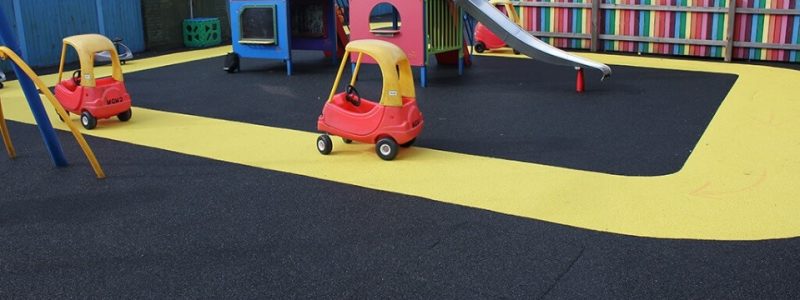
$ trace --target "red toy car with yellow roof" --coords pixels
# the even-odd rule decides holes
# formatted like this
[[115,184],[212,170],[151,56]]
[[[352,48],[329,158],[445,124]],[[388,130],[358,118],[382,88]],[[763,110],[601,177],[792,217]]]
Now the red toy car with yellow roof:
[[[358,55],[351,80],[344,92],[335,94],[348,60],[343,59],[329,97],[317,122],[318,130],[325,133],[317,138],[317,148],[321,154],[330,154],[333,146],[329,134],[342,137],[345,143],[356,141],[364,143],[374,143],[376,154],[384,160],[393,160],[398,152],[398,146],[405,147],[411,146],[422,130],[424,123],[423,117],[417,105],[411,68],[405,53],[393,43],[377,40],[357,40],[349,43],[345,49],[345,58],[349,58],[351,54]],[[383,78],[381,97],[378,102],[362,98],[355,87],[364,54],[368,56],[378,64]]]
[[[126,89],[124,82],[119,58],[115,47],[111,40],[99,34],[85,34],[67,37],[63,39],[62,51],[58,81],[55,87],[55,96],[66,111],[80,115],[81,124],[87,129],[92,129],[96,127],[98,119],[104,119],[116,116],[121,121],[126,122],[132,117],[131,104],[131,98]],[[94,69],[95,54],[108,51],[112,72],[111,77],[95,78]],[[72,73],[72,77],[62,80],[68,46],[74,48],[79,58],[80,68]]]

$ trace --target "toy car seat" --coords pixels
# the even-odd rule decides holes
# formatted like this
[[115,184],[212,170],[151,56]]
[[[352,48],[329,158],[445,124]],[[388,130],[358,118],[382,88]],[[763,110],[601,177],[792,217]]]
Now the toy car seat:
[[67,79],[62,81],[62,85],[70,91],[73,92],[75,91],[78,85],[73,79]]

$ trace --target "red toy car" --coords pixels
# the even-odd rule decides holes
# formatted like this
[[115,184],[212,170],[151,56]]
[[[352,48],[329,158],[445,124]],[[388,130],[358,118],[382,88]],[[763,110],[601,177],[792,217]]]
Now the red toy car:
[[[122,122],[128,121],[132,116],[130,96],[125,88],[119,58],[113,43],[106,37],[96,34],[85,34],[64,38],[63,43],[58,83],[55,87],[55,96],[66,111],[81,115],[81,124],[87,129],[92,129],[96,127],[98,119],[110,118],[115,116]],[[105,51],[110,53],[112,76],[96,79],[94,75],[93,57],[96,53]],[[80,63],[80,69],[75,71],[69,79],[62,80],[64,68],[67,45],[72,46],[77,52]]]
[[[487,28],[486,26],[481,23],[477,23],[475,27],[474,36],[475,43],[474,46],[474,50],[479,53],[482,53],[487,50],[502,48],[508,46],[505,42]],[[492,1],[492,4],[497,5],[504,5],[505,11],[510,17],[514,23],[519,24],[519,18],[511,3],[506,1]],[[516,54],[521,53],[514,49],[512,51]]]
[[[345,92],[335,94],[348,59],[343,59],[330,95],[317,122],[318,131],[326,132],[317,138],[317,148],[321,154],[329,154],[332,150],[332,141],[328,134],[341,136],[346,144],[355,141],[366,143],[375,143],[377,156],[385,160],[393,160],[398,152],[398,146],[410,147],[422,130],[424,121],[416,102],[413,79],[409,62],[404,52],[397,46],[388,42],[377,40],[357,40],[349,43],[345,49],[345,58],[357,53],[358,57],[352,79]],[[383,87],[380,101],[376,102],[361,98],[354,85],[365,53],[379,65],[383,78]]]

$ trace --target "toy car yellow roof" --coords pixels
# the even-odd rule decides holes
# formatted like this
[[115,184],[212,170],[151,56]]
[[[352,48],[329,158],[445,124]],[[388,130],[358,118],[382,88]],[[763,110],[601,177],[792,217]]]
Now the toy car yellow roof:
[[109,51],[112,64],[112,77],[118,81],[123,81],[122,73],[117,52],[111,40],[104,36],[99,34],[81,34],[67,37],[63,39],[62,54],[59,74],[59,80],[64,67],[66,52],[66,45],[70,45],[75,49],[79,59],[83,76],[81,83],[82,86],[95,86],[95,77],[93,73],[94,63],[94,56],[96,52]]
[[63,42],[73,46],[80,54],[85,53],[93,53],[114,49],[113,43],[106,37],[102,35],[96,34],[84,34],[80,35],[76,35],[67,37],[63,39]]
[[358,40],[349,42],[345,49],[348,53],[361,53],[366,54],[372,58],[379,66],[383,77],[383,89],[380,102],[385,105],[392,106],[402,106],[402,97],[415,97],[414,85],[409,62],[405,53],[397,46],[389,42],[379,40],[367,39],[365,40]]

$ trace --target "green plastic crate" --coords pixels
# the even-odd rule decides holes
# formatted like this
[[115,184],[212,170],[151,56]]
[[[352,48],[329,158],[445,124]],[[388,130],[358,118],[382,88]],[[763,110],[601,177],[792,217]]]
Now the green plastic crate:
[[220,22],[218,18],[195,18],[191,19],[185,19],[183,22],[183,31],[184,45],[187,47],[198,48],[219,45],[221,42],[221,35]]

